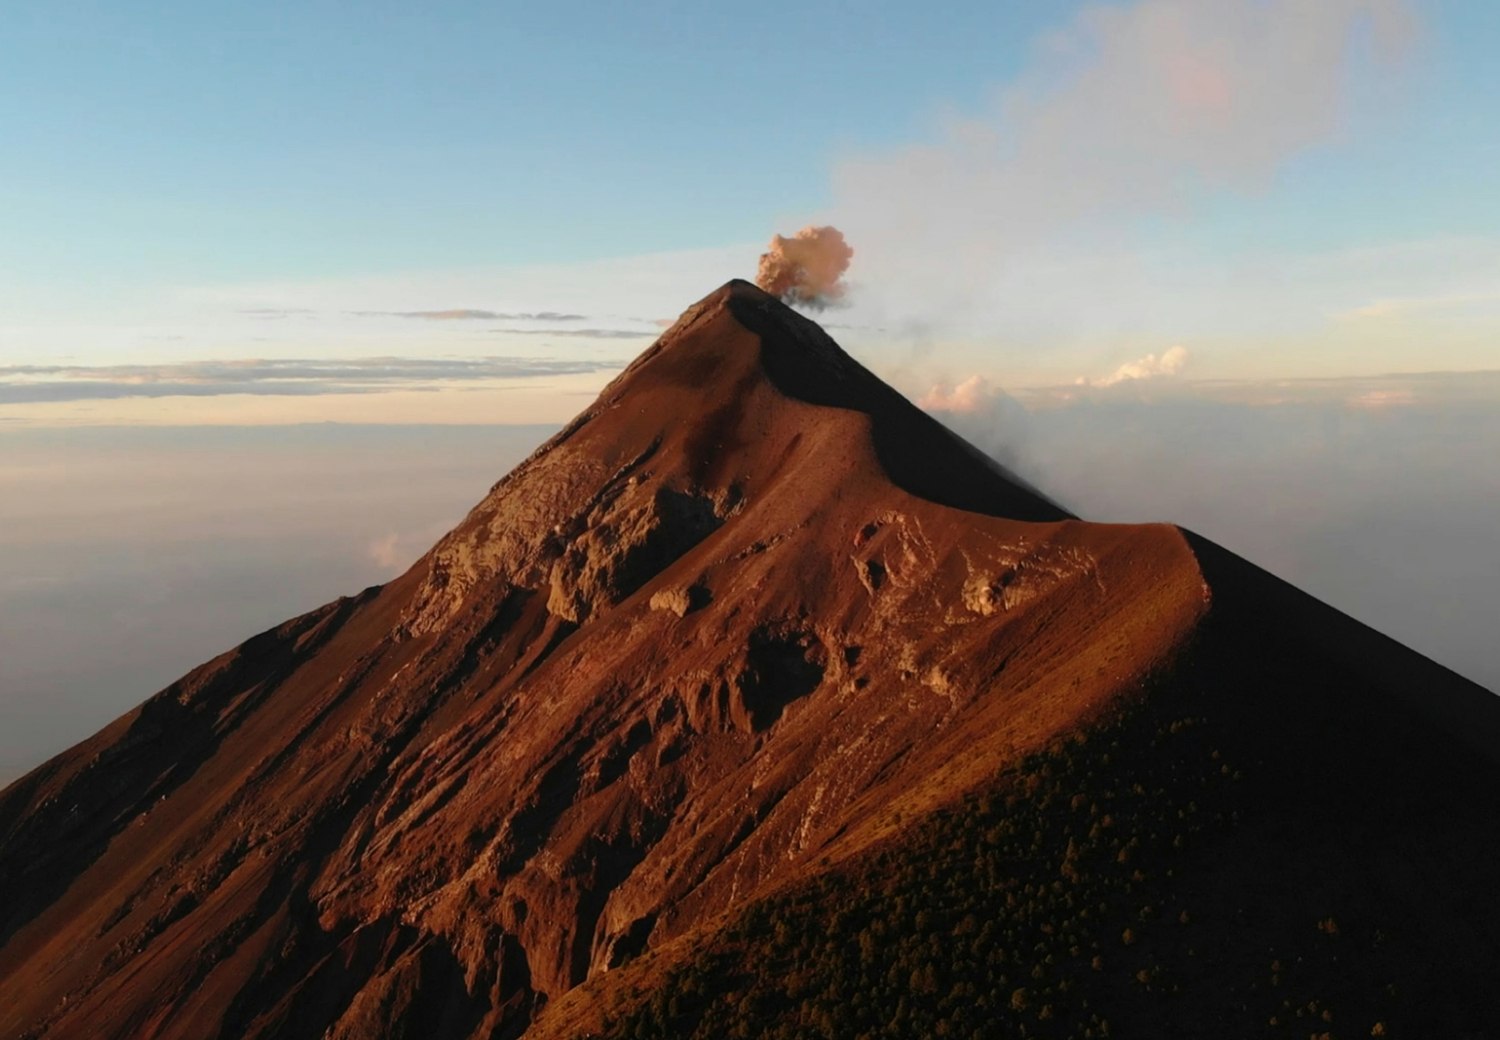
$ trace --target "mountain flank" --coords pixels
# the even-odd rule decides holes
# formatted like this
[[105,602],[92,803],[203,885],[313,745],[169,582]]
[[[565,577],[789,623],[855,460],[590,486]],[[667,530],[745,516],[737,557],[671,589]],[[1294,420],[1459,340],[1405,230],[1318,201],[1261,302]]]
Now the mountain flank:
[[1492,695],[1176,526],[1084,523],[965,443],[859,366],[813,323],[747,283],[734,281],[697,303],[568,426],[497,484],[461,523],[400,578],[286,623],[213,660],[0,793],[0,1037],[114,1037],[1041,1036],[1488,1035],[1496,1009],[1487,984],[1499,962],[1500,709]]

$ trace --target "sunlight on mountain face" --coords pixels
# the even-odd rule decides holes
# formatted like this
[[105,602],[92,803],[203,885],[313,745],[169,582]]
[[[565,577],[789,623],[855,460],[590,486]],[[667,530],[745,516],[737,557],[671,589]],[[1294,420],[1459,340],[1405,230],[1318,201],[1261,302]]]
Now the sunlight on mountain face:
[[0,785],[96,728],[192,667],[290,615],[395,576],[431,546],[504,471],[542,441],[552,427],[475,427],[463,428],[313,426],[261,429],[11,431],[0,470],[0,681]]

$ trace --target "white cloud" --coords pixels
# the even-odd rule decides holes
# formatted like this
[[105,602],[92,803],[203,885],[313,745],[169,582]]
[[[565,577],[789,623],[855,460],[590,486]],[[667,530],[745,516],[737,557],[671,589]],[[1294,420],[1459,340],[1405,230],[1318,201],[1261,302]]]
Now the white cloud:
[[1398,55],[1416,29],[1402,0],[1145,0],[1126,6],[1090,6],[1036,49],[1026,70],[983,111],[948,120],[933,143],[846,160],[834,173],[835,204],[829,214],[858,250],[852,276],[878,299],[885,320],[933,316],[946,322],[966,310],[972,322],[1004,311],[992,292],[998,277],[1057,243],[1083,236],[1099,240],[1138,216],[1184,213],[1206,195],[1225,190],[1262,192],[1287,159],[1338,137],[1351,106],[1351,85],[1367,85],[1356,73],[1356,44],[1367,27],[1382,57]]
[[996,391],[985,377],[975,374],[954,385],[935,384],[917,402],[918,406],[928,411],[964,414],[977,412],[987,407],[996,395]]
[[364,558],[377,569],[382,578],[389,578],[399,574],[409,567],[445,532],[445,528],[432,529],[430,526],[419,533],[412,532],[400,533],[393,531],[371,539],[365,544]]
[[1178,375],[1185,367],[1189,358],[1189,351],[1181,345],[1175,345],[1158,354],[1153,353],[1121,365],[1110,375],[1093,381],[1082,377],[1077,380],[1077,384],[1104,388],[1127,382],[1155,379]]
[[350,359],[222,359],[170,364],[93,366],[61,365],[0,365],[0,406],[129,398],[208,397],[239,395],[303,397],[434,389],[442,385],[548,378],[612,371],[620,365],[611,361],[489,356],[473,358],[423,358],[385,357]]
[[367,544],[366,553],[370,560],[383,570],[390,570],[400,566],[401,558],[399,554],[400,536],[395,533],[391,533],[372,540]]

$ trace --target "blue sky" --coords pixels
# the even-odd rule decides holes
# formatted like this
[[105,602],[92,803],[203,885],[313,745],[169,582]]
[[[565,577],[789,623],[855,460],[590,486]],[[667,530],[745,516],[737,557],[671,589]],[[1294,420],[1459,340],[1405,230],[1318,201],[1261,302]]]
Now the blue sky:
[[[1192,359],[1184,376],[1255,379],[1492,367],[1500,318],[1500,71],[1493,60],[1500,10],[1480,0],[1200,0],[1144,0],[1122,4],[960,3],[936,13],[903,3],[774,3],[738,10],[699,4],[156,3],[95,2],[13,4],[0,46],[0,362],[167,363],[209,358],[516,355],[578,358],[579,340],[508,336],[513,327],[403,322],[350,313],[477,308],[523,313],[563,306],[643,335],[727,276],[750,273],[760,242],[812,219],[839,222],[857,250],[845,344],[911,389],[980,374],[1002,386],[1088,382],[1180,344]],[[1208,114],[1160,91],[1162,69],[1215,91]],[[622,337],[584,359],[620,363],[645,344]],[[119,421],[176,414],[161,396]],[[577,402],[553,395],[546,418],[563,418]]]
[[735,13],[703,4],[297,3],[251,5],[164,3],[142,8],[121,3],[30,4],[10,16],[3,42],[6,208],[8,272],[63,278],[152,274],[174,277],[318,276],[435,266],[566,261],[761,239],[779,215],[813,209],[826,200],[826,165],[840,146],[905,142],[942,105],[971,103],[1018,64],[1029,39],[1053,19],[1040,8],[976,4],[938,20],[906,4],[767,5]]

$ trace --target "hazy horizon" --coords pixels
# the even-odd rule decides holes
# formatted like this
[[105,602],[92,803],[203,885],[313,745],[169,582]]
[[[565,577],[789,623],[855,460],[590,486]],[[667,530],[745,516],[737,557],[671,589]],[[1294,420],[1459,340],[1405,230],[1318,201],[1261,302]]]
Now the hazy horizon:
[[[494,482],[555,430],[553,425],[352,426],[328,423],[302,426],[48,429],[0,433],[7,445],[0,480],[21,492],[0,501],[0,719],[0,785],[89,735],[185,672],[281,621],[400,574],[477,502]],[[953,428],[1086,519],[1108,522],[1177,522],[1200,533],[1491,690],[1500,689],[1500,662],[1493,653],[1491,618],[1500,615],[1500,557],[1489,551],[1494,532],[1490,507],[1500,492],[1500,372],[1476,388],[1470,379],[1426,382],[1425,403],[1371,408],[1365,382],[1313,384],[1295,401],[1241,387],[1234,401],[1175,393],[1169,400],[1119,392],[1065,400],[1036,396],[1026,406],[992,389],[963,412],[935,412]]]

